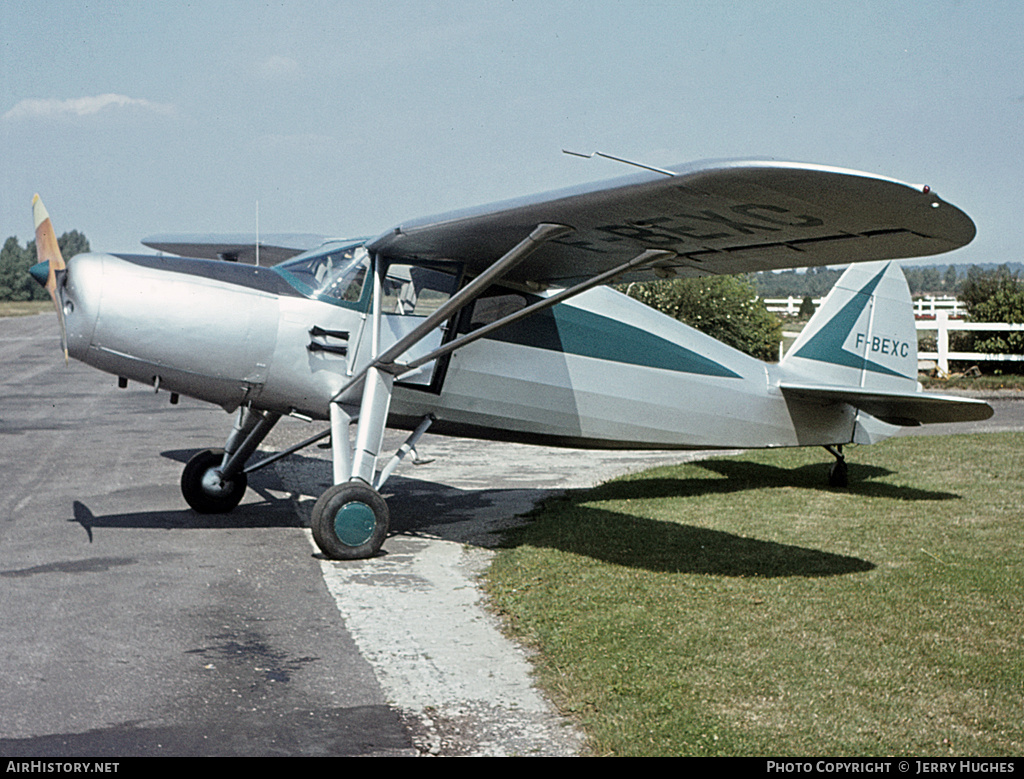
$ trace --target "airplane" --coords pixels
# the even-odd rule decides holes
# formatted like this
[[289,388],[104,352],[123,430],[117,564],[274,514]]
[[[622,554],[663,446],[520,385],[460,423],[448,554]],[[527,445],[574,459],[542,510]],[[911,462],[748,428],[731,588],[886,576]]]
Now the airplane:
[[[705,161],[668,169],[650,168],[615,179],[408,222],[370,239],[334,240],[305,251],[312,238],[267,243],[273,267],[231,261],[260,251],[251,240],[188,236],[146,239],[147,246],[193,256],[83,253],[63,263],[47,212],[37,194],[32,200],[39,262],[31,272],[48,289],[57,309],[64,354],[129,381],[214,403],[237,416],[223,447],[200,451],[184,466],[180,490],[196,513],[230,513],[244,497],[249,473],[329,436],[334,483],[314,503],[312,537],[328,559],[361,559],[377,555],[389,532],[389,511],[380,489],[424,432],[564,447],[624,449],[735,449],[822,446],[834,457],[828,483],[846,487],[849,472],[842,446],[883,441],[904,426],[987,419],[994,411],[983,401],[925,393],[917,380],[917,342],[909,290],[895,259],[947,252],[971,242],[976,232],[971,218],[924,186],[831,166],[771,161]],[[851,265],[779,363],[758,361],[613,289],[609,283],[839,264]],[[286,450],[248,463],[271,428],[284,415],[330,422],[326,430]],[[413,431],[392,458],[381,452],[385,426]]]

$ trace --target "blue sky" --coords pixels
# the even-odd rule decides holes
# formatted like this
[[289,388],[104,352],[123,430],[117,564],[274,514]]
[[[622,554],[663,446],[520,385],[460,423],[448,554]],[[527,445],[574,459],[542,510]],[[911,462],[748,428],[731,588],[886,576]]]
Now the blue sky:
[[253,231],[258,200],[261,231],[373,235],[407,219],[623,174],[620,163],[566,157],[561,148],[610,153],[658,166],[723,156],[793,160],[844,166],[927,185],[972,215],[980,231],[974,243],[935,262],[1024,261],[1024,212],[1013,193],[1024,180],[1024,3],[1012,1],[702,2],[577,2],[502,0],[479,2],[77,2],[2,0],[0,21],[0,236],[31,237],[31,195],[38,190],[60,231],[79,228],[97,250],[139,251],[138,239],[157,232]]

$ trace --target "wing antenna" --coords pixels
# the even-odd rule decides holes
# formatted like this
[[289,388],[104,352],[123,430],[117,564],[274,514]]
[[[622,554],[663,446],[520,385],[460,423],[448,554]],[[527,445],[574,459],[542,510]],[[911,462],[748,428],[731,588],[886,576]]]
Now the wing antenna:
[[597,151],[587,154],[580,153],[565,149],[562,149],[563,153],[587,159],[591,159],[596,156],[627,164],[636,167],[654,172],[670,177],[677,175],[671,171],[651,166],[640,163],[623,158],[607,154]]

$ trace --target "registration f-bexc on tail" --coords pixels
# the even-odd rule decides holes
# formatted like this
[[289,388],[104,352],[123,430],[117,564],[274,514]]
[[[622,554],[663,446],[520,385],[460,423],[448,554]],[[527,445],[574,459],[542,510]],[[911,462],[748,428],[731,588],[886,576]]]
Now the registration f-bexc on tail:
[[[986,419],[993,411],[983,402],[923,393],[917,381],[916,333],[906,281],[893,259],[936,254],[964,246],[976,235],[971,218],[926,187],[839,168],[775,162],[731,161],[691,164],[404,223],[370,240],[334,241],[304,252],[309,236],[269,237],[257,247],[251,240],[201,236],[153,237],[144,244],[187,257],[91,253],[63,262],[46,211],[37,196],[33,201],[40,264],[32,272],[49,289],[58,311],[65,354],[117,376],[122,387],[131,380],[219,405],[238,416],[224,447],[197,453],[184,468],[180,488],[196,512],[227,513],[239,504],[253,469],[330,435],[334,483],[314,504],[311,530],[325,556],[344,559],[373,556],[388,534],[389,511],[379,489],[427,428],[441,434],[571,447],[638,449],[688,449],[823,446],[835,457],[829,480],[839,487],[847,481],[842,445],[879,442],[906,425]],[[780,363],[760,362],[603,285],[612,282],[853,263]],[[260,443],[283,414],[329,421],[329,428],[292,449],[249,464]],[[413,431],[405,445],[390,459],[380,450],[386,425]],[[268,267],[243,263],[258,251],[278,264]]]

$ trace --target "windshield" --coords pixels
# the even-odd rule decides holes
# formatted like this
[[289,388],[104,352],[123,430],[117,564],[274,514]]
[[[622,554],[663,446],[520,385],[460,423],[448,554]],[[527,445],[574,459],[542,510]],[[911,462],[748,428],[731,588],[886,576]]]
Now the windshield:
[[334,243],[300,255],[272,268],[295,288],[306,295],[347,307],[359,307],[362,300],[369,263],[369,255],[363,244],[347,244]]

